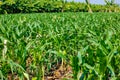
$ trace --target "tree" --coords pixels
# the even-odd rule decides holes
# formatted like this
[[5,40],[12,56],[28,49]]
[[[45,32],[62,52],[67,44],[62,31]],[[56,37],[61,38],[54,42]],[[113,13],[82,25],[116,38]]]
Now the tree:
[[104,0],[104,2],[108,5],[114,5],[115,0]]
[[67,1],[68,0],[61,0],[62,2],[62,11],[60,12],[64,12],[64,7]]
[[107,5],[113,5],[115,2],[115,0],[104,0]]
[[86,3],[88,8],[88,12],[92,13],[92,10],[90,6],[90,0],[85,0]]
[[111,8],[115,6],[115,0],[105,0],[103,1],[107,4],[105,5],[109,7],[108,8],[109,12],[111,12]]

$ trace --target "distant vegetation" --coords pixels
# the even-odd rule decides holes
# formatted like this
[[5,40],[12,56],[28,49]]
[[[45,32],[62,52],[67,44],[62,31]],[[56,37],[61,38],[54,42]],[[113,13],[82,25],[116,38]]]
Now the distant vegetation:
[[106,1],[106,5],[96,5],[94,4],[90,5],[88,1],[89,0],[86,0],[86,3],[71,2],[67,2],[63,0],[3,0],[1,1],[0,2],[0,12],[1,14],[6,13],[6,14],[9,13],[29,13],[38,12],[36,13],[43,12],[86,12],[91,10],[93,12],[120,12],[120,7],[118,5],[114,4],[110,5],[110,4],[111,3]]

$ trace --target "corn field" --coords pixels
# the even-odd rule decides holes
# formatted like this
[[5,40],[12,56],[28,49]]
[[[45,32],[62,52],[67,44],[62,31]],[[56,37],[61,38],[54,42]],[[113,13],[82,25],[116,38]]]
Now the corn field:
[[[62,67],[63,71],[60,75],[58,79],[59,80],[120,80],[120,24],[120,14],[118,13],[77,13],[67,12],[65,13],[40,13],[22,14],[18,14],[0,15],[0,80],[55,80],[57,77],[55,71]],[[63,76],[61,75],[66,74],[70,71],[72,72],[68,74],[72,77],[66,78],[68,77],[61,77]],[[69,66],[70,70],[69,71],[63,69],[68,67],[66,66]],[[53,79],[46,79],[51,76],[55,78]]]

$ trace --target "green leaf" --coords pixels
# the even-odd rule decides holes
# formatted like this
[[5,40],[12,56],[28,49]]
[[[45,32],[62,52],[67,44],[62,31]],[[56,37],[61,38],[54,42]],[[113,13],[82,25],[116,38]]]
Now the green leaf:
[[116,78],[115,77],[115,75],[114,70],[111,65],[107,65],[107,66],[109,69],[111,73],[112,77]]
[[83,66],[84,66],[90,70],[93,70],[95,68],[86,63],[84,63]]
[[79,61],[78,63],[79,67],[82,63],[82,56],[80,52],[79,51],[77,56]]
[[37,80],[37,77],[33,77],[32,80]]
[[0,71],[0,79],[3,80],[4,80],[4,77],[1,70]]
[[27,80],[29,80],[29,75],[28,74],[23,72],[24,75]]

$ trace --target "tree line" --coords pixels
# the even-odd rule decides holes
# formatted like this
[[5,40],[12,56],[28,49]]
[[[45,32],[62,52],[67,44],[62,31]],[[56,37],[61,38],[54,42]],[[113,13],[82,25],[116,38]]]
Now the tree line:
[[120,8],[119,5],[118,5],[114,3],[116,1],[112,0],[104,0],[106,4],[107,5],[102,5],[90,4],[90,0],[85,0],[86,3],[75,2],[74,0],[70,2],[69,2],[66,0],[1,0],[0,3],[0,14],[9,13],[26,13],[39,12],[37,13],[42,12],[120,12]]

